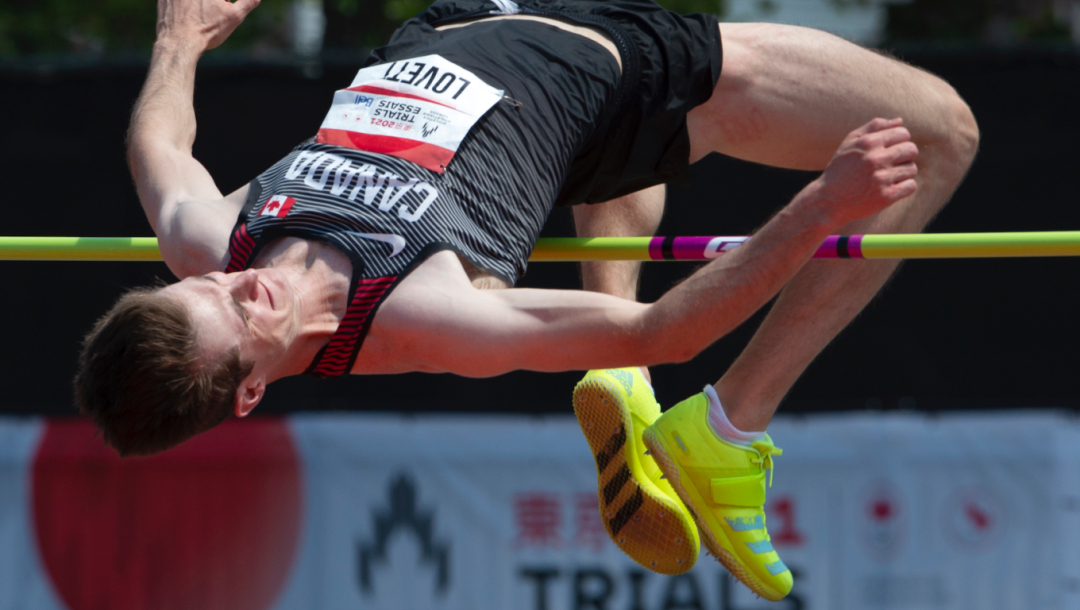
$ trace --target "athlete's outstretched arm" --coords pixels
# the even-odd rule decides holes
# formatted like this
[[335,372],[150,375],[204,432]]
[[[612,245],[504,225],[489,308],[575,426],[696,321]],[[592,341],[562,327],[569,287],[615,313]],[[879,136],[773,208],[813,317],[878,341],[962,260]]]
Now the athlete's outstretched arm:
[[741,247],[709,263],[650,306],[596,293],[534,290],[476,291],[440,287],[437,269],[418,269],[415,273],[430,273],[425,282],[403,283],[388,300],[371,330],[378,343],[381,325],[394,338],[399,357],[413,361],[421,370],[440,370],[473,376],[493,375],[516,369],[552,371],[653,364],[688,360],[738,325],[776,294],[833,231],[851,221],[870,216],[915,192],[917,149],[900,120],[876,120],[853,132],[842,144],[826,171]]
[[222,238],[216,237],[219,215],[227,219],[230,215],[219,206],[196,206],[184,213],[190,216],[210,216],[181,223],[177,219],[181,204],[188,202],[219,202],[224,199],[208,172],[191,154],[196,128],[193,100],[196,63],[203,52],[221,44],[260,1],[254,0],[158,0],[157,37],[147,78],[134,109],[128,135],[128,160],[143,208],[159,240],[164,257],[174,271],[184,266],[183,260],[193,244],[221,238],[227,239],[227,232],[235,218],[236,210],[231,210],[231,220],[227,220]]

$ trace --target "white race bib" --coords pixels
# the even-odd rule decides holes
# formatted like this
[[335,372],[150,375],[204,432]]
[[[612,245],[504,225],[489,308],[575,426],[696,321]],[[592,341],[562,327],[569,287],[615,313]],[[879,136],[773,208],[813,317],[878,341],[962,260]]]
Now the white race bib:
[[484,83],[472,73],[435,54],[361,69],[349,88],[335,92],[333,104],[318,133],[317,142],[399,157],[441,174],[449,164],[461,142],[476,122],[503,96],[503,92]]

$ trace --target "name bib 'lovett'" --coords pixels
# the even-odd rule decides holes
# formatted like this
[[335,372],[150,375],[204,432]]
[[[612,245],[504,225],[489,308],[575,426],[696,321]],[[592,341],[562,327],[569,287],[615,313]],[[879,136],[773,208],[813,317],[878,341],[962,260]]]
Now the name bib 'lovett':
[[474,124],[503,96],[503,92],[484,83],[472,73],[436,54],[361,69],[349,88],[335,92],[333,104],[319,130],[317,142],[393,156],[410,161],[441,174],[449,164],[460,144]]

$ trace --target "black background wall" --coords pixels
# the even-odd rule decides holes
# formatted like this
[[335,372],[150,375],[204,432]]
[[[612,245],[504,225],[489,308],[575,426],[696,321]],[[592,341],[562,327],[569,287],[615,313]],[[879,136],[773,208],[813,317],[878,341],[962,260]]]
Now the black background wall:
[[[879,299],[812,365],[784,405],[783,410],[1080,406],[1080,379],[1077,354],[1080,258],[908,262]],[[100,67],[70,71],[0,73],[0,235],[61,235],[106,236],[151,235],[125,170],[123,142],[127,116],[145,74],[142,67]],[[929,229],[938,232],[1080,229],[1080,199],[1077,195],[1080,124],[1080,56],[1046,50],[909,56],[905,59],[943,76],[970,102],[982,129],[982,148],[972,172],[948,208]],[[71,414],[70,383],[81,336],[124,288],[173,278],[162,264],[0,262],[0,413]],[[332,91],[350,81],[357,65],[327,65],[319,79],[307,79],[287,67],[214,65],[212,56],[199,75],[196,101],[200,132],[194,151],[226,192],[240,186],[316,130],[328,106]],[[483,381],[422,374],[323,381],[295,378],[276,383],[259,410],[267,412],[315,409],[569,412],[569,394],[579,374],[519,373]],[[670,189],[668,212],[659,234],[745,234],[759,225],[813,176],[766,168],[714,156],[692,168],[692,185]],[[655,368],[656,385],[663,404],[671,404],[719,377],[758,323],[759,315],[690,363]],[[642,297],[650,301],[695,267],[687,263],[650,263],[646,268]],[[524,286],[576,287],[579,281],[575,264],[540,264],[532,265]],[[545,234],[572,235],[568,211],[556,211]]]

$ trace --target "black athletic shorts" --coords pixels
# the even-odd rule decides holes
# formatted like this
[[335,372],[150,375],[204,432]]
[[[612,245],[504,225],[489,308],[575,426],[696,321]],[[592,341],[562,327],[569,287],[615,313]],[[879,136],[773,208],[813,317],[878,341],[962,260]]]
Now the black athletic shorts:
[[[575,145],[574,153],[554,204],[599,203],[658,184],[687,180],[690,147],[685,114],[710,98],[721,71],[722,51],[717,18],[702,14],[680,15],[667,10],[649,0],[525,0],[517,3],[521,13],[553,17],[604,30],[618,47],[622,60],[622,75],[615,94],[608,99],[604,109],[594,120],[594,129]],[[498,5],[487,0],[438,0],[419,16],[404,24],[390,44],[414,37],[418,39],[435,27],[500,12]],[[543,83],[543,56],[520,58],[524,71],[535,70],[535,78]],[[561,95],[568,104],[576,101],[574,90],[552,91],[556,108]],[[551,45],[550,54],[559,55],[559,45]]]

